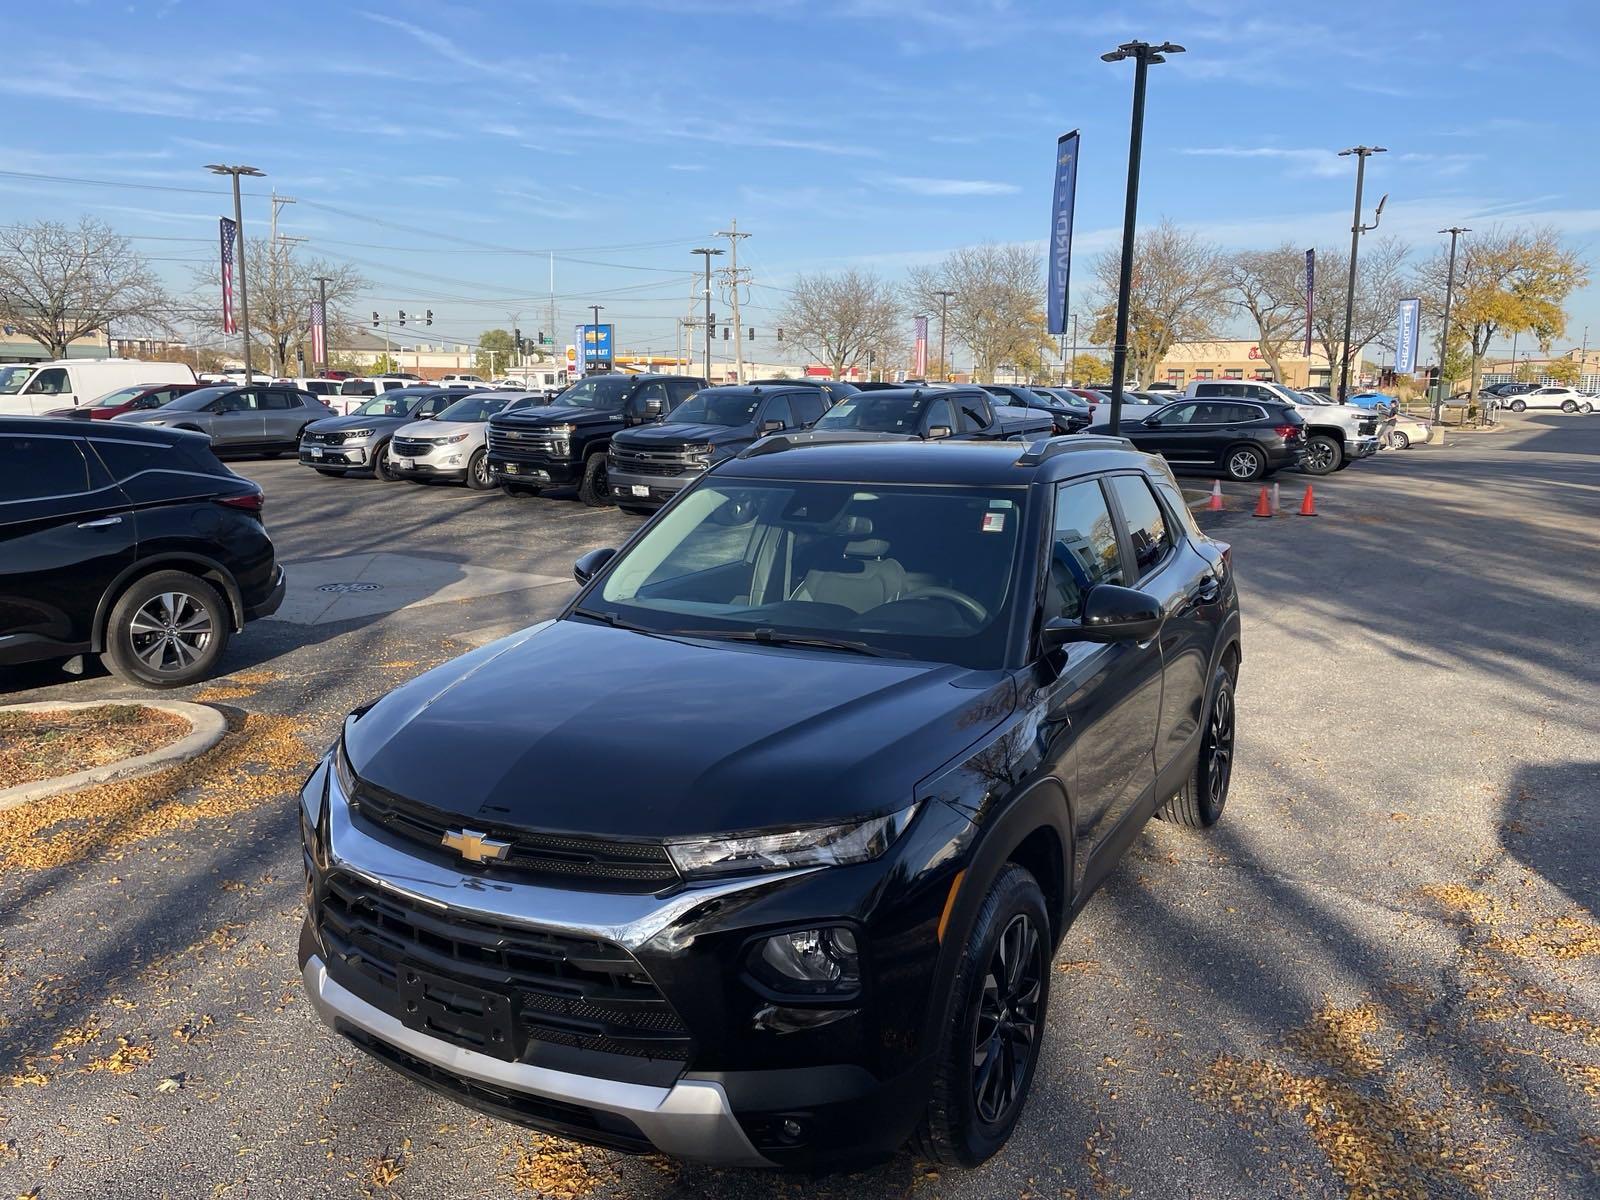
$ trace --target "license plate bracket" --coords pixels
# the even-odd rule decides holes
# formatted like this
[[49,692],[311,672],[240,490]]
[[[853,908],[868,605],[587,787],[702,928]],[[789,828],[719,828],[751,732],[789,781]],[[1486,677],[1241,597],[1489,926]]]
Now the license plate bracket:
[[315,458],[319,458],[323,457],[323,450],[319,447],[311,446],[307,448],[310,457]]
[[515,1033],[517,1020],[516,1007],[511,997],[506,994],[479,988],[432,972],[413,964],[403,964],[396,970],[402,1022],[409,1028],[437,1037],[456,1045],[508,1061],[515,1061],[518,1053]]

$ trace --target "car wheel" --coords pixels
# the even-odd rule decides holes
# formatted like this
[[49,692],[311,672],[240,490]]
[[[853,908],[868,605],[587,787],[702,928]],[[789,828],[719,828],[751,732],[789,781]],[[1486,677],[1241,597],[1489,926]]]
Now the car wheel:
[[1227,450],[1223,462],[1225,471],[1231,480],[1247,482],[1254,480],[1265,474],[1266,466],[1265,455],[1258,449],[1248,446],[1237,446]]
[[372,463],[372,469],[374,478],[381,481],[392,482],[399,480],[400,475],[389,467],[387,463],[387,458],[389,443],[385,441],[374,448]]
[[1519,414],[1525,412],[1527,408],[1526,402],[1520,399],[1514,399],[1509,406],[1512,411]]
[[129,682],[155,688],[181,687],[209,676],[221,658],[231,633],[231,617],[226,603],[211,583],[182,571],[160,571],[137,580],[115,601],[107,625],[103,661],[112,673]]
[[605,507],[612,503],[609,488],[606,456],[604,452],[590,454],[585,463],[583,475],[578,491],[578,498],[586,505],[592,507]]
[[492,489],[494,485],[494,478],[488,466],[486,448],[479,448],[470,458],[466,475],[466,481],[469,488],[475,491],[484,491]]
[[1570,414],[1578,412],[1578,403],[1569,399],[1562,403],[1561,408],[1564,413]]
[[515,483],[501,482],[501,491],[507,496],[517,499],[524,499],[536,497],[542,493],[540,488]]
[[1594,410],[1592,403],[1585,401],[1580,406],[1580,411],[1584,414],[1592,414]]
[[1339,468],[1344,457],[1342,447],[1339,442],[1329,435],[1319,434],[1308,438],[1302,468],[1306,473],[1316,476],[1324,476],[1332,473]]
[[1398,430],[1391,431],[1389,439],[1391,448],[1395,449],[1404,450],[1409,448],[1411,444],[1408,435],[1402,431]]
[[1235,712],[1232,676],[1226,668],[1219,666],[1213,675],[1204,734],[1194,770],[1178,794],[1165,802],[1160,812],[1162,819],[1192,828],[1205,828],[1213,825],[1220,819],[1226,802],[1231,776],[1235,735]]
[[928,1108],[918,1135],[923,1155],[934,1162],[971,1168],[987,1160],[1005,1144],[1022,1112],[1034,1075],[1044,1030],[1050,981],[1050,925],[1041,890],[1029,871],[1008,863],[991,886],[963,951],[936,1060],[936,1073]]

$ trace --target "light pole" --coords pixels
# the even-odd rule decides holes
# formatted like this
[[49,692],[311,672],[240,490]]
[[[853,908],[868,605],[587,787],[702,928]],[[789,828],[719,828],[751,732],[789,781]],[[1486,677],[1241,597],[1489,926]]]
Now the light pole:
[[948,290],[941,290],[936,293],[940,299],[940,351],[939,362],[941,373],[941,381],[948,382],[949,371],[946,356],[946,321],[948,301],[955,296],[955,292]]
[[1143,41],[1132,41],[1100,56],[1104,62],[1117,62],[1132,56],[1136,63],[1132,110],[1125,213],[1122,243],[1112,369],[1112,390],[1109,426],[1110,436],[1117,436],[1119,432],[1128,346],[1128,324],[1147,75],[1149,65],[1165,62],[1168,54],[1184,53],[1184,47],[1170,43],[1153,46]]
[[1440,423],[1443,400],[1447,389],[1447,378],[1445,372],[1447,358],[1449,326],[1453,296],[1453,286],[1458,236],[1470,231],[1467,227],[1451,227],[1438,232],[1450,234],[1450,247],[1447,272],[1447,283],[1444,304],[1440,343],[1439,379],[1435,394],[1433,418],[1435,423]]
[[725,253],[719,248],[696,248],[690,252],[704,257],[704,312],[705,328],[704,343],[706,379],[711,382],[711,364],[712,342],[711,317],[711,258]]
[[1359,145],[1338,152],[1340,156],[1357,156],[1358,164],[1347,289],[1347,298],[1341,350],[1341,368],[1338,399],[1341,404],[1347,399],[1351,352],[1350,342],[1352,334],[1354,300],[1359,239],[1362,234],[1378,227],[1387,194],[1380,198],[1372,225],[1363,225],[1361,215],[1365,160],[1371,155],[1386,152],[1386,148]]
[[251,385],[253,378],[250,354],[249,314],[247,291],[247,271],[245,255],[245,239],[242,222],[242,212],[239,180],[241,176],[264,177],[265,173],[251,166],[239,165],[207,164],[206,168],[215,174],[231,176],[236,228],[236,268],[240,305],[240,324],[246,386]]

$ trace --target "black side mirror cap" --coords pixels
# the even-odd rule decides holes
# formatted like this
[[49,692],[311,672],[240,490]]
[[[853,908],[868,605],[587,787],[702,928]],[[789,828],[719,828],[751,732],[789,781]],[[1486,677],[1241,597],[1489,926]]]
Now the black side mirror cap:
[[580,585],[587,584],[617,553],[615,548],[606,547],[589,551],[575,560],[573,567],[573,579]]
[[1092,642],[1145,641],[1155,636],[1163,622],[1159,602],[1147,593],[1131,588],[1102,583],[1092,586],[1084,596],[1082,617],[1078,620],[1056,618],[1047,623],[1042,632],[1043,647],[1048,651],[1076,642]]

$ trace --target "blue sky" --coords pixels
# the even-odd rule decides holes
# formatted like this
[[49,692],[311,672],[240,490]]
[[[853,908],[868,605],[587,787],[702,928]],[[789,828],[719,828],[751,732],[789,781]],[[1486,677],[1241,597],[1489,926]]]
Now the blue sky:
[[[525,333],[545,325],[549,249],[556,249],[557,339],[565,344],[585,302],[601,302],[624,347],[672,348],[675,317],[690,307],[691,249],[737,216],[757,285],[747,317],[766,356],[784,285],[797,273],[858,264],[895,276],[956,246],[996,239],[1044,243],[1055,136],[1082,129],[1075,278],[1087,284],[1089,255],[1114,243],[1120,226],[1132,65],[1104,65],[1098,54],[1131,37],[1181,42],[1189,52],[1152,71],[1140,220],[1169,217],[1229,246],[1347,243],[1353,178],[1337,149],[1363,141],[1390,147],[1369,165],[1369,195],[1391,194],[1381,227],[1431,250],[1442,226],[1550,222],[1591,259],[1600,241],[1591,54],[1600,43],[1600,6],[1589,0],[1378,2],[1317,6],[1235,0],[1158,0],[1097,6],[974,0],[595,0],[574,4],[430,3],[245,5],[169,0],[159,3],[29,5],[6,16],[13,52],[1,81],[0,171],[114,181],[101,187],[0,176],[0,222],[93,213],[129,235],[184,290],[228,206],[204,162],[250,162],[270,175],[255,183],[299,199],[284,209],[280,232],[308,238],[305,251],[356,264],[374,283],[359,311],[434,310],[436,336],[469,339],[520,309]],[[1574,301],[1571,343],[1587,321],[1600,342],[1600,287]],[[247,197],[246,224],[261,232],[270,203]]]

